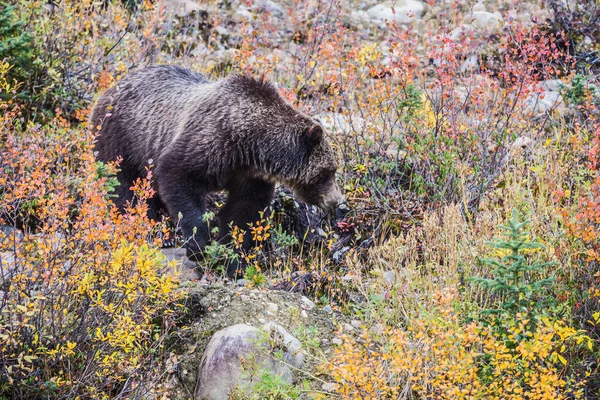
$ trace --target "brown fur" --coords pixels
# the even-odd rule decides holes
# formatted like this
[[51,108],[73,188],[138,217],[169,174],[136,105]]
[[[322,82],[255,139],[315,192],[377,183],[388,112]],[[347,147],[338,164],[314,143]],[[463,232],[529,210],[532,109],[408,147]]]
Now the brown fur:
[[[220,81],[210,82],[202,75],[174,66],[152,66],[130,74],[101,96],[92,112],[91,127],[101,126],[95,147],[98,160],[108,162],[121,157],[117,205],[121,208],[134,198],[130,188],[134,180],[144,175],[150,159],[155,163],[154,177],[158,195],[151,204],[152,212],[164,204],[173,219],[182,214],[181,224],[189,257],[197,259],[209,239],[208,226],[201,220],[206,210],[205,199],[209,193],[220,190],[228,191],[228,200],[219,213],[221,236],[226,237],[231,222],[243,229],[258,218],[258,212],[271,205],[275,182],[287,184],[303,201],[330,210],[343,199],[335,182],[336,160],[318,122],[288,105],[270,83],[243,75],[234,75]],[[250,246],[250,238],[245,238],[245,247]]]

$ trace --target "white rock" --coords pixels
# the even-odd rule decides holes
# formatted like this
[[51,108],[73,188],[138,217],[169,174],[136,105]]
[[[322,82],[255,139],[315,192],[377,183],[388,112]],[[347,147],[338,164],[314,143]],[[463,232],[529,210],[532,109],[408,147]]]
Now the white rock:
[[0,279],[2,280],[10,278],[16,269],[15,262],[14,253],[10,252],[0,252],[0,261],[1,265],[0,272]]
[[250,20],[252,17],[252,13],[249,8],[242,4],[240,4],[237,9],[236,12],[237,15],[243,18]]
[[382,335],[385,331],[385,326],[381,324],[376,324],[370,328],[370,332],[376,335]]
[[544,91],[541,93],[536,93],[529,96],[525,101],[525,111],[530,112],[536,115],[542,114],[551,111],[555,111],[561,114],[565,112],[565,104],[561,94],[559,92],[551,91]]
[[354,10],[346,18],[350,25],[356,27],[365,26],[369,26],[371,23],[371,18],[367,12],[363,10]]
[[360,133],[369,127],[370,123],[361,117],[354,115],[348,116],[338,113],[326,112],[328,113],[322,113],[315,116],[321,123],[323,127],[326,131],[331,131],[340,132],[348,134],[353,132]]
[[[260,343],[261,332],[257,328],[244,324],[238,324],[221,330],[215,333],[208,343],[200,364],[197,386],[198,387],[197,398],[208,400],[225,400],[229,398],[229,393],[236,385],[251,388],[253,383],[243,373],[241,358],[248,360],[252,359],[256,368],[260,371],[268,370],[273,374],[279,376],[284,382],[292,383],[292,370],[285,364],[264,353],[270,349],[269,343]],[[283,361],[297,368],[302,368],[304,357],[300,350],[300,342],[280,326],[272,323],[266,323],[263,329],[276,331],[281,335],[284,352]]]
[[421,18],[425,12],[425,5],[423,2],[416,0],[399,0],[397,1],[386,1],[368,9],[367,13],[376,23],[382,23],[386,21],[395,21],[402,24],[410,23]]
[[482,11],[486,11],[486,8],[484,3],[478,2],[472,8],[472,10],[473,12],[478,11],[476,12]]
[[191,0],[165,0],[164,3],[166,7],[167,11],[175,12],[174,14],[179,17],[184,17],[189,15],[194,11],[198,12],[204,9],[196,2]]
[[236,286],[243,287],[247,285],[248,283],[249,282],[245,279],[237,279],[235,283],[236,283]]
[[262,326],[262,329],[268,332],[275,331],[281,335],[283,345],[285,346],[286,352],[284,356],[284,360],[296,368],[301,368],[304,363],[304,354],[301,350],[301,342],[280,325],[273,322],[268,322]]
[[533,142],[531,138],[524,136],[519,136],[515,141],[512,146],[515,149],[520,148],[524,149],[530,146]]
[[258,0],[253,3],[252,6],[253,9],[258,10],[262,12],[268,12],[276,16],[283,16],[284,12],[283,8],[278,4],[271,0]]
[[279,311],[279,307],[277,304],[273,303],[267,303],[267,312],[271,314],[275,314]]
[[462,73],[471,72],[477,70],[479,66],[479,59],[476,55],[472,55],[468,57],[461,63],[460,69]]
[[394,271],[387,271],[383,273],[383,278],[384,282],[388,285],[393,285],[395,282],[395,275]]
[[311,310],[316,307],[315,303],[309,299],[305,296],[304,295],[301,299],[301,303],[302,308],[309,310]]
[[480,30],[494,31],[499,29],[503,26],[503,21],[502,16],[497,13],[492,13],[484,11],[474,11],[471,15],[471,24],[476,28]]
[[474,26],[469,24],[464,24],[453,29],[450,33],[450,37],[453,41],[457,41],[461,38],[462,34],[466,36],[471,34],[471,32],[476,30]]
[[551,91],[560,92],[563,88],[564,84],[563,83],[560,79],[553,79],[551,80],[547,80],[542,83],[542,86],[545,91]]

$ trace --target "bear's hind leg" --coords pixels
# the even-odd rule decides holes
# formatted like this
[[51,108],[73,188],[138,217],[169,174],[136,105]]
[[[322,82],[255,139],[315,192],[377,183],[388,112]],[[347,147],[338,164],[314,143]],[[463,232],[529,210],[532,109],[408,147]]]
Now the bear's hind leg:
[[206,211],[205,199],[207,194],[200,182],[190,182],[188,179],[164,172],[159,174],[158,184],[160,200],[164,203],[172,219],[180,225],[184,237],[187,257],[192,260],[200,262],[203,258],[203,251],[209,239],[208,225],[203,218]]
[[[219,233],[221,242],[228,241],[231,239],[231,228],[235,226],[245,231],[242,247],[242,251],[246,252],[250,250],[253,244],[252,235],[249,231],[249,224],[260,220],[260,212],[270,206],[274,195],[274,184],[261,179],[244,177],[244,178],[233,179],[227,186],[228,195],[226,203],[219,212]],[[232,262],[228,267],[227,272],[229,277],[234,278],[242,273],[244,268],[243,262],[239,263]]]

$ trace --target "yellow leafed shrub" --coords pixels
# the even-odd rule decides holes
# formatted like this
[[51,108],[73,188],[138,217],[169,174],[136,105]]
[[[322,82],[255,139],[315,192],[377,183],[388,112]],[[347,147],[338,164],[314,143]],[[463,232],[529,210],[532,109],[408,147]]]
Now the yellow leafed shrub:
[[[145,381],[152,380],[155,355],[159,354],[171,327],[182,293],[177,290],[177,279],[166,270],[173,269],[157,246],[152,234],[161,226],[147,218],[145,199],[153,194],[148,180],[139,181],[135,187],[139,200],[122,215],[117,212],[109,198],[115,166],[98,164],[93,158],[91,136],[70,128],[64,120],[56,118],[45,128],[31,126],[23,130],[14,127],[20,115],[17,105],[1,103],[0,136],[0,224],[2,231],[0,240],[0,398],[68,397],[105,398],[136,393],[144,389],[138,385],[143,375]],[[5,76],[0,76],[0,83],[7,84]],[[3,64],[0,72],[9,69]]]
[[565,345],[582,344],[589,340],[563,323],[551,323],[547,320],[533,332],[525,331],[526,321],[517,320],[511,328],[512,340],[517,340],[517,346],[510,346],[511,341],[496,335],[493,330],[476,322],[464,324],[454,306],[458,298],[458,292],[452,288],[436,293],[433,308],[411,321],[407,329],[386,329],[381,333],[365,332],[358,339],[346,336],[342,344],[325,367],[337,385],[336,391],[344,399],[391,398],[456,399],[565,399],[568,392],[578,394],[577,388],[568,387],[563,375]]

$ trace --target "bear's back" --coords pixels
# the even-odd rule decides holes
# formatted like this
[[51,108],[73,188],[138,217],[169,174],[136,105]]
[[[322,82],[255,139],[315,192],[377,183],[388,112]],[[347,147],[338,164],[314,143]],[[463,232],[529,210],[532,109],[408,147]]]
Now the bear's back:
[[102,126],[96,145],[98,158],[104,161],[112,161],[119,155],[142,169],[150,159],[156,160],[179,133],[191,113],[199,94],[208,89],[210,82],[201,74],[177,66],[155,65],[130,73],[102,95],[92,113],[91,122],[93,127]]

